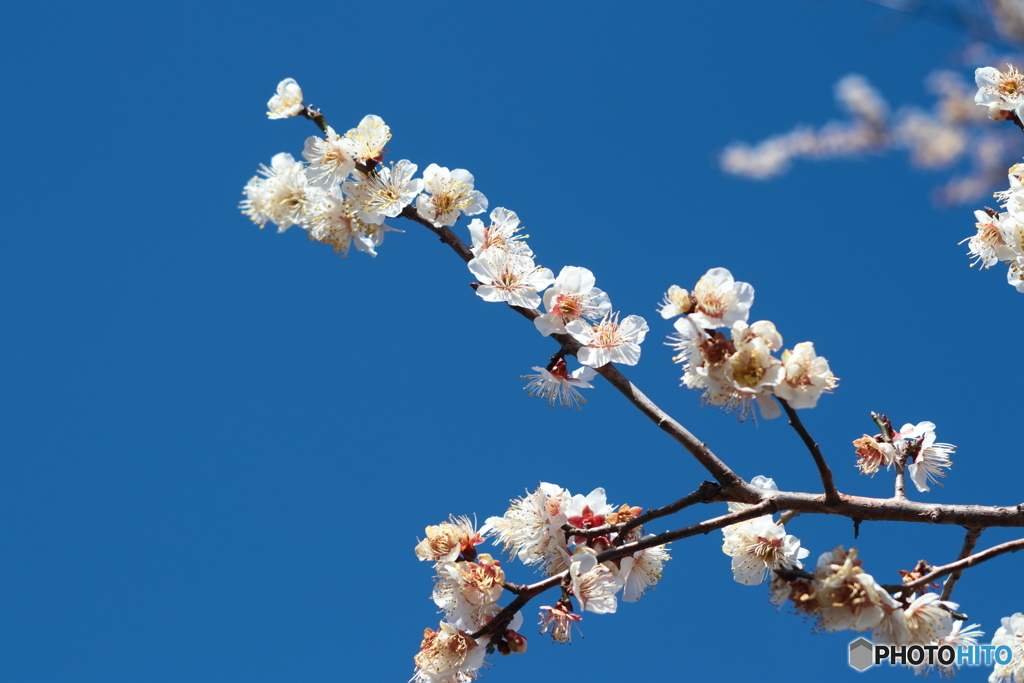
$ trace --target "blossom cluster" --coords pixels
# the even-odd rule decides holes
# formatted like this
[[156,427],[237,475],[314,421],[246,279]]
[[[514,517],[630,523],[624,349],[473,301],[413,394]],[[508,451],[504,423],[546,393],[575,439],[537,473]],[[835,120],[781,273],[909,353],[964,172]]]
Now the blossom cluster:
[[1024,164],[1016,164],[1009,169],[1009,189],[994,194],[1000,201],[1001,212],[990,208],[975,211],[977,233],[961,242],[968,242],[968,256],[972,258],[971,267],[979,264],[986,270],[1000,261],[1008,265],[1007,282],[1019,292],[1024,292],[1024,179]]
[[[869,574],[865,573],[855,547],[847,551],[841,546],[820,555],[813,574],[794,569],[777,571],[771,585],[771,602],[779,607],[789,599],[796,612],[815,622],[816,629],[827,631],[851,630],[858,632],[873,630],[872,640],[875,644],[898,645],[977,645],[982,634],[977,623],[963,629],[963,621],[955,619],[952,613],[959,606],[955,603],[943,600],[935,593],[925,592],[912,599],[901,591],[890,593]],[[953,666],[936,665],[943,676],[953,675]],[[916,673],[925,672],[926,666],[917,666]]]
[[[521,234],[518,215],[504,208],[498,208],[490,213],[490,226],[475,218],[469,225],[473,257],[468,263],[469,270],[477,277],[476,294],[486,301],[503,303],[537,311],[542,303],[546,312],[533,319],[537,330],[544,336],[555,334],[569,335],[582,345],[576,355],[580,363],[591,368],[598,368],[612,362],[635,366],[641,355],[640,346],[649,328],[642,316],[630,315],[620,321],[620,314],[614,311],[608,295],[596,286],[596,278],[590,270],[576,266],[564,266],[556,277],[550,269],[538,266],[534,260],[534,253]],[[531,376],[530,393],[567,406],[578,405],[579,396],[575,388],[590,388],[584,384],[593,374],[585,378],[568,374],[562,366],[562,372],[554,373],[552,368],[534,368],[539,374]]]
[[857,456],[856,467],[864,474],[874,476],[882,466],[887,468],[895,464],[908,463],[907,472],[919,492],[929,491],[931,482],[942,486],[937,480],[946,476],[945,470],[952,466],[951,456],[955,451],[955,446],[945,443],[936,443],[935,423],[924,421],[915,425],[907,423],[897,432],[886,426],[886,432],[871,436],[865,435],[853,441]]
[[[331,245],[343,258],[352,246],[374,257],[387,231],[395,230],[384,223],[385,219],[399,217],[413,202],[419,215],[436,226],[452,226],[459,216],[482,213],[487,207],[487,198],[474,188],[473,175],[462,169],[452,170],[431,163],[420,178],[414,178],[419,166],[404,159],[388,165],[383,165],[385,146],[391,138],[390,129],[380,117],[369,115],[342,136],[324,123],[324,137],[312,136],[307,139],[302,155],[305,161],[297,161],[291,154],[281,153],[274,156],[269,167],[264,165],[245,187],[241,210],[261,228],[271,222],[282,232],[295,225],[307,231],[310,239]],[[268,105],[270,118],[285,118],[304,114],[313,117],[302,103],[302,91],[293,79],[284,79]]]
[[635,554],[614,562],[599,564],[594,559],[597,554],[612,547],[638,540],[643,537],[642,527],[636,527],[621,536],[612,528],[599,535],[573,535],[563,530],[566,526],[579,532],[629,522],[642,514],[642,508],[628,505],[615,506],[607,503],[605,489],[599,488],[584,496],[580,494],[573,495],[567,490],[553,484],[543,483],[534,492],[515,500],[503,517],[492,517],[486,521],[492,534],[509,554],[529,566],[536,566],[549,576],[558,574],[575,567],[570,573],[574,588],[569,592],[579,600],[583,609],[596,613],[616,612],[616,593],[622,589],[624,601],[635,602],[660,579],[663,565],[670,558],[662,546],[639,551]]
[[[682,384],[689,388],[702,391],[702,402],[738,413],[741,420],[750,415],[755,401],[765,419],[776,418],[782,411],[772,399],[772,395],[784,400],[793,408],[814,408],[822,393],[830,393],[838,384],[838,379],[831,373],[827,359],[817,355],[811,342],[798,343],[792,350],[782,350],[783,340],[772,322],[763,320],[747,325],[748,314],[754,298],[754,289],[750,284],[736,281],[726,268],[713,268],[700,278],[691,292],[673,284],[666,294],[660,312],[665,319],[681,316],[674,324],[677,334],[670,336],[670,344],[677,352],[672,360],[683,365]],[[720,328],[727,328],[731,335],[727,338]],[[782,351],[780,359],[771,354]]]
[[996,130],[990,125],[985,113],[972,103],[977,88],[959,73],[951,70],[937,70],[927,77],[925,84],[936,100],[929,109],[906,105],[893,109],[863,75],[846,75],[835,84],[835,100],[848,114],[847,120],[833,120],[817,128],[801,125],[786,133],[773,136],[754,144],[732,143],[721,153],[720,164],[725,172],[753,179],[767,179],[783,174],[796,161],[802,159],[818,160],[860,157],[892,150],[907,151],[914,166],[928,170],[946,169],[965,162],[970,168],[969,173],[952,176],[936,194],[944,204],[963,204],[984,196],[1005,172],[1012,135],[1008,131]]
[[490,535],[512,558],[543,570],[549,576],[562,575],[563,596],[552,606],[541,606],[541,629],[559,643],[570,643],[572,629],[583,617],[573,609],[574,598],[581,610],[603,615],[617,611],[617,595],[633,603],[660,580],[664,565],[670,558],[663,545],[642,550],[615,561],[598,562],[599,552],[645,537],[639,525],[621,536],[614,527],[636,519],[642,512],[641,507],[608,505],[604,489],[598,488],[586,496],[573,494],[554,484],[542,483],[537,490],[515,500],[503,516],[490,518],[479,530],[466,518],[453,518],[439,525],[427,527],[426,536],[415,548],[418,559],[433,562],[436,574],[433,600],[446,616],[437,629],[427,629],[415,661],[417,669],[413,679],[416,683],[457,683],[477,678],[486,653],[496,649],[503,654],[526,652],[526,639],[520,633],[522,614],[503,618],[498,603],[507,581],[500,561],[488,554],[478,553],[476,547]]

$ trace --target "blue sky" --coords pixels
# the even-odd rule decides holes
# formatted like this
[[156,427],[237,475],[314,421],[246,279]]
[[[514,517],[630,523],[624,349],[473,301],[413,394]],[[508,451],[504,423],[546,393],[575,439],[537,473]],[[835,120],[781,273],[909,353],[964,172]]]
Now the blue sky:
[[[500,515],[510,499],[546,480],[582,494],[603,485],[611,502],[656,507],[689,493],[708,475],[601,379],[583,411],[554,410],[525,394],[521,378],[556,349],[520,317],[473,295],[466,266],[421,227],[396,221],[376,260],[355,252],[345,261],[298,233],[259,232],[236,208],[246,180],[278,151],[299,155],[314,126],[304,120],[267,121],[264,108],[278,81],[292,76],[339,130],[375,113],[391,126],[390,158],[471,170],[491,204],[518,212],[540,264],[587,266],[622,313],[644,315],[651,326],[640,364],[626,374],[743,476],[769,475],[784,489],[818,491],[811,459],[784,421],[737,424],[680,387],[656,307],[668,285],[690,286],[709,268],[723,266],[757,289],[751,320],[773,320],[789,345],[810,339],[843,381],[803,419],[826,453],[842,492],[888,497],[890,480],[857,476],[850,441],[873,429],[868,411],[886,412],[897,425],[930,419],[959,450],[945,488],[910,496],[953,503],[1020,503],[1021,451],[1018,440],[1022,296],[1006,285],[1002,269],[972,273],[957,241],[973,233],[973,206],[937,210],[929,195],[943,177],[914,171],[902,156],[800,165],[782,179],[760,184],[724,175],[715,161],[723,146],[838,117],[831,86],[846,73],[862,73],[893,103],[929,104],[922,80],[937,66],[974,71],[949,56],[965,42],[955,29],[919,22],[891,22],[884,9],[856,2],[610,3],[273,3],[14,4],[4,9],[6,224],[0,267],[5,343],[0,505],[0,672],[16,683],[406,681],[424,628],[437,626],[430,568],[412,553],[424,528],[453,514]],[[844,662],[850,633],[816,635],[800,618],[768,605],[766,589],[739,586],[714,534],[674,544],[663,584],[638,603],[582,622],[585,639],[556,647],[527,620],[528,655],[496,659],[484,681],[555,680],[585,672],[610,680],[750,677],[802,681],[907,678],[906,672],[853,673]],[[848,519],[804,517],[789,526],[815,556],[839,544],[858,546],[869,572],[888,583],[923,557],[938,565],[956,558],[961,529],[864,523],[856,543]],[[1017,557],[1007,555],[965,575],[953,598],[991,634],[1001,617],[1024,610]],[[723,513],[722,505],[687,511],[647,530],[662,531]],[[1008,529],[984,533],[981,548],[1016,537]],[[520,565],[508,566],[512,581],[532,579]],[[980,680],[988,671],[966,670],[960,680]]]

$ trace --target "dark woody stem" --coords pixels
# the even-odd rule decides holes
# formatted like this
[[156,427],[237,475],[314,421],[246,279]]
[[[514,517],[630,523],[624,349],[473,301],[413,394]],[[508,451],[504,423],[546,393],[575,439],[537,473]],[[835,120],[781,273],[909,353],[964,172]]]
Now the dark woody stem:
[[840,495],[835,486],[832,474],[816,442],[805,428],[795,410],[783,399],[776,397],[788,416],[790,424],[801,438],[813,458],[825,491],[825,500],[827,504],[837,504],[840,500]]

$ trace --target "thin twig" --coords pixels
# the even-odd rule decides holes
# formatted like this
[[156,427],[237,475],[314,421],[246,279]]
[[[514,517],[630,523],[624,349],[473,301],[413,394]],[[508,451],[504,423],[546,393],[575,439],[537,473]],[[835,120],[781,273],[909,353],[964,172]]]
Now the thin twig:
[[913,581],[907,583],[899,587],[905,594],[932,583],[938,579],[948,575],[976,565],[1003,554],[1015,552],[1024,549],[1024,539],[1019,539],[998,545],[943,566],[934,568],[931,572]]
[[[965,537],[962,549],[957,560],[962,560],[970,556],[973,551],[982,531],[980,528],[968,528]],[[943,586],[940,596],[940,600],[948,600],[956,583],[959,579],[961,575],[962,571],[954,571],[946,581]]]
[[825,500],[827,504],[836,504],[842,499],[835,486],[832,473],[825,460],[816,441],[811,437],[794,409],[783,399],[776,397],[788,416],[790,424],[798,434],[811,454],[817,467],[825,492]]

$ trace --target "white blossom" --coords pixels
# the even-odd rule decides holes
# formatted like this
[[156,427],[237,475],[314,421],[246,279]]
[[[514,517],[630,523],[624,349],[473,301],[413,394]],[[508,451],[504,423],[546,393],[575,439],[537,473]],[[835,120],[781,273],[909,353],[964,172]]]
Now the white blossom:
[[814,408],[822,393],[830,393],[838,384],[838,379],[831,373],[827,359],[816,355],[812,342],[801,342],[796,345],[792,351],[784,351],[781,359],[785,374],[774,387],[774,394],[787,402],[793,409]]
[[746,585],[761,584],[773,569],[787,567],[803,567],[800,561],[810,553],[807,549],[801,548],[800,541],[795,536],[786,534],[783,525],[774,523],[770,515],[766,515],[732,525],[723,528],[723,552],[732,558],[732,569],[735,581]]
[[724,268],[713,268],[700,278],[690,295],[694,301],[694,311],[688,316],[694,323],[704,329],[713,329],[721,327],[731,327],[735,321],[746,321],[750,307],[754,298],[754,288],[746,282],[735,282],[730,271]]
[[489,302],[503,302],[529,309],[537,309],[542,301],[539,292],[553,283],[554,275],[550,269],[537,266],[532,259],[512,254],[502,250],[487,250],[478,257],[469,261],[468,268],[477,277],[480,284],[476,289],[477,295]]
[[674,317],[692,312],[694,305],[693,299],[688,291],[676,285],[672,285],[664,296],[663,302],[659,312],[664,319],[670,319]]
[[882,621],[887,611],[899,607],[899,603],[882,589],[872,576],[863,572],[855,548],[846,553],[841,546],[824,554],[819,559],[814,575],[816,607],[815,612],[819,617],[819,626],[826,631],[852,630],[860,632],[872,629]]
[[572,591],[584,610],[599,614],[614,613],[617,608],[616,593],[622,589],[623,583],[611,569],[597,561],[595,550],[585,546],[578,546],[571,557],[569,574],[572,582]]
[[975,79],[978,91],[975,97],[975,103],[988,108],[989,118],[996,120],[1006,120],[1011,112],[1019,111],[1024,101],[1024,77],[1013,66],[1008,64],[1008,70],[1004,73],[993,67],[978,68],[975,73]]
[[1006,646],[1010,648],[1011,658],[1009,662],[1002,665],[996,664],[992,673],[989,677],[989,683],[1024,683],[1024,613],[1017,612],[1011,616],[1002,618],[1000,627],[996,631],[991,642],[993,646]]
[[642,550],[633,555],[622,557],[620,564],[619,577],[624,583],[622,599],[627,602],[636,602],[649,589],[654,587],[661,579],[664,565],[671,557],[664,546],[657,546]]
[[381,224],[386,217],[398,217],[406,206],[410,204],[422,190],[424,180],[411,177],[416,173],[417,165],[404,159],[391,166],[378,166],[370,176],[357,171],[353,180],[346,181],[341,189],[352,198],[360,219],[369,224]]
[[302,103],[303,95],[301,89],[293,78],[288,78],[283,80],[278,84],[276,93],[268,102],[268,117],[272,119],[279,119],[294,116],[301,113],[304,108]]
[[474,189],[474,176],[464,169],[451,170],[431,163],[424,172],[425,191],[430,195],[422,194],[417,198],[417,209],[420,215],[433,223],[436,227],[453,225],[462,213],[469,216],[481,213],[487,210],[488,200],[482,193]]
[[537,366],[532,367],[538,374],[522,376],[530,381],[524,389],[532,396],[546,399],[551,407],[555,406],[556,402],[563,407],[574,407],[581,408],[580,403],[586,403],[586,399],[582,397],[578,390],[594,388],[589,382],[597,373],[591,367],[583,366],[574,371],[569,373],[564,359],[558,359],[550,371],[545,368]]
[[325,138],[314,136],[307,138],[302,155],[310,165],[304,170],[311,185],[329,188],[342,182],[355,168],[354,160],[341,144],[342,138],[329,126]]
[[565,334],[567,323],[583,318],[594,320],[599,319],[611,312],[611,304],[606,294],[595,286],[596,279],[591,271],[583,267],[567,266],[561,270],[552,287],[544,292],[544,305],[548,312],[534,319],[535,326],[545,337],[555,333]]
[[365,165],[372,161],[381,161],[383,157],[384,147],[391,138],[390,129],[379,116],[366,115],[357,127],[349,130],[341,140],[340,145],[356,163]]
[[295,161],[291,154],[281,153],[273,156],[270,168],[262,164],[259,172],[264,178],[253,177],[245,188],[246,200],[240,204],[240,209],[262,229],[268,221],[278,225],[278,231],[283,232],[293,225],[306,223],[306,212],[325,195],[321,189],[310,186],[305,174],[303,164]]
[[524,240],[530,236],[517,234],[522,228],[516,213],[505,208],[499,207],[491,211],[490,215],[491,225],[486,227],[481,219],[473,219],[468,226],[472,242],[471,250],[475,258],[479,257],[486,249],[502,249],[515,255],[533,258],[533,253]]
[[565,511],[572,497],[570,492],[550,483],[542,483],[538,489],[522,498],[513,500],[511,506],[502,517],[492,517],[487,520],[489,531],[503,546],[505,550],[527,565],[540,564],[550,576],[566,569],[563,552],[567,549],[564,532],[560,528],[569,521]]
[[483,665],[486,652],[486,642],[475,641],[466,633],[447,622],[441,622],[437,630],[425,629],[420,651],[413,659],[417,667],[411,683],[462,683],[479,678],[479,670]]
[[584,346],[577,353],[578,360],[583,364],[597,368],[612,362],[628,365],[634,365],[639,361],[641,350],[639,346],[643,341],[649,328],[641,316],[631,315],[619,322],[618,313],[606,315],[603,319],[592,325],[581,319],[574,320],[566,325],[566,331]]

